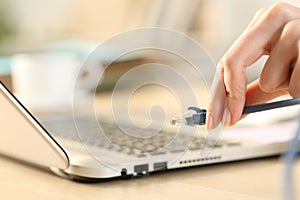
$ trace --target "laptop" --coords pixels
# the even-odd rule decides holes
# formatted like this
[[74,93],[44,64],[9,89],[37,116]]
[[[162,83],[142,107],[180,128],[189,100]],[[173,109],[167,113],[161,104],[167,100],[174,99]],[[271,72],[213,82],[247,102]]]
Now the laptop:
[[[89,119],[84,117],[74,120],[74,116],[58,115],[47,116],[42,120],[38,119],[30,113],[12,93],[0,81],[0,153],[4,156],[20,160],[38,167],[51,170],[55,174],[71,180],[82,181],[96,181],[143,176],[157,172],[162,172],[175,169],[181,169],[194,166],[198,166],[270,156],[279,155],[285,151],[289,141],[295,132],[297,127],[295,120],[289,120],[269,126],[224,129],[217,137],[212,133],[207,135],[195,134],[180,134],[172,129],[159,131],[154,137],[135,137],[142,129],[137,130],[133,127],[127,127],[133,135],[123,133],[118,126],[112,122],[100,121],[101,129],[104,134],[98,134],[99,126],[95,127],[95,123]],[[184,127],[183,131],[188,133],[190,128],[194,129],[198,127]],[[79,129],[87,134],[78,134]],[[145,129],[144,132],[150,131]]]

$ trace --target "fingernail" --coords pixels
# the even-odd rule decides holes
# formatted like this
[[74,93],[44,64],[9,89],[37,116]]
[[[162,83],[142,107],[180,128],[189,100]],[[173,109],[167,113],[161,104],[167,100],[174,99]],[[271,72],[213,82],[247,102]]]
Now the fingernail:
[[213,119],[211,114],[209,112],[206,120],[207,124],[206,122],[206,129],[209,131],[213,129]]
[[225,108],[222,119],[222,126],[224,126],[225,127],[230,125],[231,123],[231,114],[229,110],[227,109],[229,108]]

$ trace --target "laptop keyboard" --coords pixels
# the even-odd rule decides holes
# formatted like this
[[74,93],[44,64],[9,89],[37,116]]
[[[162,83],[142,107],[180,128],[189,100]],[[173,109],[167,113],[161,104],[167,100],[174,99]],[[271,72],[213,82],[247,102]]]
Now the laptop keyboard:
[[[77,128],[80,130],[84,130],[84,133],[78,134],[73,119],[59,118],[61,119],[43,121],[42,124],[54,137],[56,136],[75,141],[82,142],[89,145],[114,151],[120,152],[139,157],[163,155],[169,153],[179,153],[187,150],[194,151],[198,151],[207,148],[222,148],[227,147],[240,146],[241,142],[236,142],[212,139],[202,137],[183,134],[178,134],[171,132],[162,131],[151,137],[147,138],[136,137],[123,133],[115,124],[109,123],[101,123],[101,127],[105,134],[99,134],[99,128],[97,124],[85,119],[77,120]],[[141,130],[133,126],[131,127],[127,126],[127,131],[134,133]],[[155,131],[153,130],[145,129],[145,131]]]

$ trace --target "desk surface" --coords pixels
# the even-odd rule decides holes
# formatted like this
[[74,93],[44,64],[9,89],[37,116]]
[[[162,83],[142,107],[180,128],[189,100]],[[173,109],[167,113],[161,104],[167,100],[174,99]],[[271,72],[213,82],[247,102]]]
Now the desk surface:
[[[281,199],[282,184],[281,184],[283,168],[284,166],[281,159],[275,158],[269,158],[206,166],[168,172],[154,175],[142,178],[131,179],[89,184],[73,182],[56,176],[46,171],[40,170],[31,166],[28,166],[0,156],[0,177],[1,199],[44,199],[68,199],[72,200],[79,199],[131,199],[190,199],[224,199],[241,199],[245,200],[252,199]],[[296,186],[300,184],[300,169],[300,162],[296,167],[294,179]]]

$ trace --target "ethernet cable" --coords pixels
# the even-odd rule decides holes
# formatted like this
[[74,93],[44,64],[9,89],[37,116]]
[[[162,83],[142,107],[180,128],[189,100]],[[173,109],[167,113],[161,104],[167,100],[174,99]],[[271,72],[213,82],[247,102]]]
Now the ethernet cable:
[[[184,121],[185,124],[190,126],[201,125],[205,125],[206,121],[206,110],[198,107],[189,107],[188,110],[181,115],[171,118],[173,119],[169,122],[173,125],[178,124]],[[244,107],[242,114],[248,114],[262,111],[274,109],[284,107],[300,104],[300,97],[296,98],[290,99],[287,100],[283,100],[269,103],[267,103]]]

